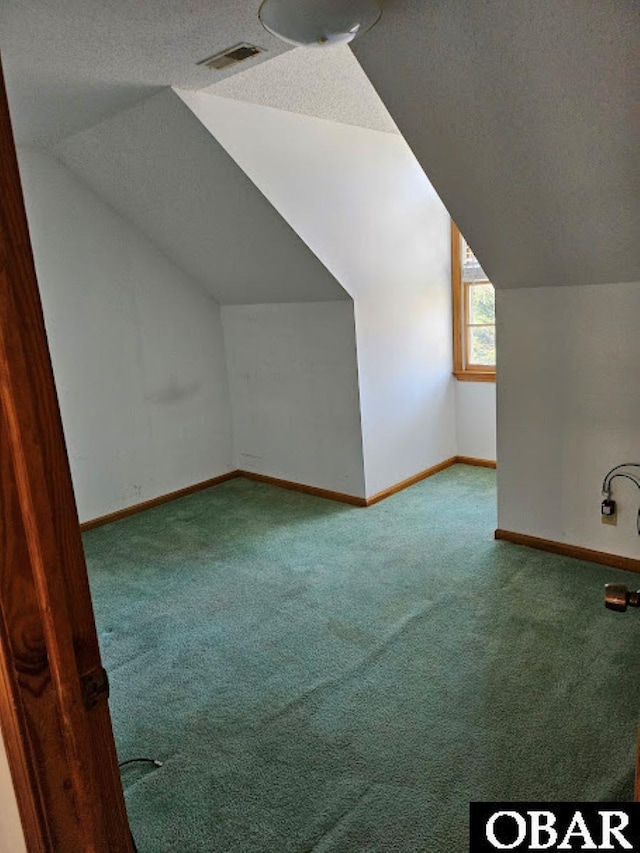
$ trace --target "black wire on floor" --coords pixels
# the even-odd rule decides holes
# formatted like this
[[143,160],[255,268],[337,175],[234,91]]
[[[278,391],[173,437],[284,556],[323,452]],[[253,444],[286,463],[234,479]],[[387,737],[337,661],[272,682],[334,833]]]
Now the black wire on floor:
[[119,767],[121,768],[127,765],[140,762],[146,763],[150,763],[158,767],[162,767],[164,763],[159,760],[145,757],[138,757],[134,758],[128,759],[119,763]]
[[[162,767],[164,763],[156,759],[145,757],[136,757],[119,762],[119,769],[134,763],[150,763],[156,767]],[[138,851],[132,831],[130,830],[131,841],[134,853],[138,853]]]

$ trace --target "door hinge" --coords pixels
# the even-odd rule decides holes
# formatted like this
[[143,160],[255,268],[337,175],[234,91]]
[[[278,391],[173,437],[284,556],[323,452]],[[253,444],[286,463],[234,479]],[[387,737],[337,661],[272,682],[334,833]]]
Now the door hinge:
[[107,700],[109,696],[109,685],[108,676],[106,670],[100,666],[81,676],[81,689],[84,705],[87,710],[91,710],[102,702]]

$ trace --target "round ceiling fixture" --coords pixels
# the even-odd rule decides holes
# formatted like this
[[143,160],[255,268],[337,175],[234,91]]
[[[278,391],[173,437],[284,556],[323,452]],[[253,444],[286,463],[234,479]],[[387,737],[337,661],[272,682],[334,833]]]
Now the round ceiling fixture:
[[299,46],[327,46],[339,44],[346,44],[375,25],[380,18],[382,12],[380,4],[377,0],[263,0],[259,10],[259,19],[266,30],[287,43]]

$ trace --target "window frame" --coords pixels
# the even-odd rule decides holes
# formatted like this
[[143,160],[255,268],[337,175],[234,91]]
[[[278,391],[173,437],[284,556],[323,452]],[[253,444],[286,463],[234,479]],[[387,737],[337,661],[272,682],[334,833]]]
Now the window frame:
[[462,234],[451,219],[451,272],[452,294],[453,336],[453,374],[459,381],[496,382],[496,366],[478,365],[473,365],[466,363],[468,348],[469,325],[468,320],[468,288],[469,282],[462,282]]

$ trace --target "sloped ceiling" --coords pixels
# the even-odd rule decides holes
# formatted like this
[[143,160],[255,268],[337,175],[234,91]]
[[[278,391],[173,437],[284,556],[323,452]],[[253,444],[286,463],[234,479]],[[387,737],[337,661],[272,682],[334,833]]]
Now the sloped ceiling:
[[259,64],[204,89],[205,93],[297,113],[386,132],[400,133],[372,85],[347,45],[322,50],[301,47],[287,52],[266,63]]
[[400,136],[216,96],[206,92],[177,92],[210,133],[218,141],[355,300],[398,300],[425,295],[433,285],[434,269],[445,278],[449,275],[449,233],[447,213],[411,151]]
[[[640,2],[633,0],[492,0],[462,4],[459,0],[385,0],[382,21],[354,44],[354,52],[444,202],[497,286],[558,285],[639,280],[640,111],[637,105],[640,86]],[[240,40],[254,41],[269,51],[251,63],[272,58],[276,79],[278,56],[290,48],[262,30],[257,18],[259,0],[1,0],[0,39],[15,129],[19,140],[49,145],[105,120],[104,129],[118,111],[136,104],[160,87],[201,88],[247,68],[244,64],[214,78],[196,64],[199,60]],[[299,94],[280,87],[278,107],[299,109]],[[91,153],[80,154],[78,140],[64,152],[87,165]],[[111,182],[98,177],[103,167],[95,162],[93,181],[108,195]],[[257,86],[251,98],[264,97]],[[230,81],[226,96],[236,92]]]
[[[158,87],[176,86],[198,89],[286,51],[291,47],[267,33],[260,24],[257,15],[260,0],[44,0],[1,0],[0,5],[0,45],[16,137],[20,143],[51,143],[96,123],[150,94]],[[213,72],[196,63],[242,41],[250,41],[266,52],[226,71]]]
[[640,281],[640,4],[635,0],[496,0],[468,3],[457,0],[387,0],[381,23],[353,44],[355,53],[435,187],[496,286],[508,287]]
[[239,304],[319,301],[349,298],[344,290],[174,92],[167,89],[106,120],[61,142],[55,149],[56,156],[84,180],[105,200],[144,232],[175,264],[201,282],[221,304]]

